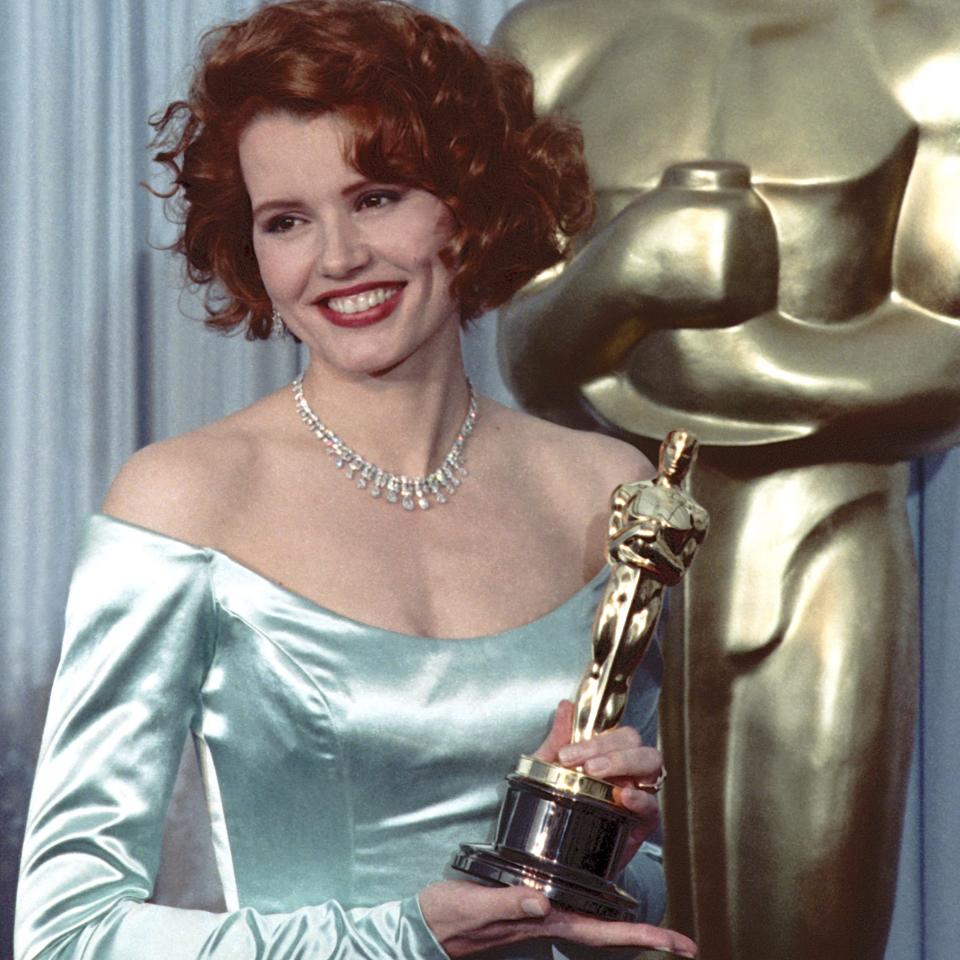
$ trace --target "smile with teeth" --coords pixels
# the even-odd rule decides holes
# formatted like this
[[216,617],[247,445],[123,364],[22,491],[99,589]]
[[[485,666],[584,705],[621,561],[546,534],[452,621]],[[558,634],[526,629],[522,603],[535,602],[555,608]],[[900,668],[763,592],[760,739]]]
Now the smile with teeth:
[[329,309],[342,314],[355,314],[379,306],[399,291],[400,287],[394,286],[379,287],[349,296],[337,297],[323,301]]

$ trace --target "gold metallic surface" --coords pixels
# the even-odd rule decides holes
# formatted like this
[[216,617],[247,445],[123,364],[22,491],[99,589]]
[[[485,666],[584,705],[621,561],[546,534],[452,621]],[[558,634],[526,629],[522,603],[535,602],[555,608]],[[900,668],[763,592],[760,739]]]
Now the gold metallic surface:
[[514,774],[574,796],[584,796],[595,800],[615,804],[614,785],[603,780],[592,777],[582,772],[525,755],[518,761]]
[[[606,557],[612,570],[594,621],[591,662],[577,692],[571,735],[573,742],[581,742],[616,725],[624,714],[631,680],[651,641],[659,619],[664,588],[677,585],[686,574],[708,528],[708,515],[681,487],[695,459],[698,440],[686,430],[671,431],[660,447],[659,470],[653,479],[620,484],[612,493]],[[619,802],[619,789],[615,784],[534,756],[523,755],[508,782],[493,844],[461,844],[450,866],[481,881],[534,886],[561,908],[611,920],[634,919],[639,902],[615,883],[637,814]],[[655,795],[666,777],[663,768],[655,782],[634,785]]]
[[506,380],[525,406],[558,421],[607,429],[643,447],[679,423],[696,432],[703,443],[691,492],[710,512],[713,529],[696,567],[674,595],[667,623],[663,734],[670,781],[664,792],[671,923],[698,938],[702,960],[743,958],[881,960],[889,924],[916,702],[917,593],[912,544],[904,510],[908,473],[901,461],[960,440],[960,16],[952,0],[529,0],[511,11],[494,38],[533,69],[540,108],[561,107],[582,122],[600,210],[597,225],[568,264],[534,280],[502,315],[499,347]]
[[696,456],[697,440],[687,430],[672,431],[661,445],[658,472],[653,480],[632,482],[618,486],[612,495],[606,559],[613,569],[593,627],[592,660],[580,684],[575,699],[572,742],[579,742],[618,725],[626,707],[629,683],[646,652],[659,620],[664,586],[674,586],[684,577],[710,523],[706,512],[680,487]]

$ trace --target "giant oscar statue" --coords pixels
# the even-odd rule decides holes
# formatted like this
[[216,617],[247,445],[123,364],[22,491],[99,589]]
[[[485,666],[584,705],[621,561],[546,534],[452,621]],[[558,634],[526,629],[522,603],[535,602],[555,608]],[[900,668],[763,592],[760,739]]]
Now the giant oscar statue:
[[509,14],[494,40],[531,66],[541,108],[563,108],[581,121],[599,205],[598,225],[566,266],[537,278],[501,317],[500,352],[508,383],[525,406],[560,421],[598,425],[644,446],[676,422],[691,426],[704,442],[692,493],[710,511],[714,529],[667,620],[663,741],[671,778],[664,797],[670,923],[698,939],[703,960],[743,958],[881,960],[889,925],[916,702],[918,589],[904,503],[908,473],[903,460],[954,443],[960,436],[960,28],[954,0],[595,0],[527,0]]

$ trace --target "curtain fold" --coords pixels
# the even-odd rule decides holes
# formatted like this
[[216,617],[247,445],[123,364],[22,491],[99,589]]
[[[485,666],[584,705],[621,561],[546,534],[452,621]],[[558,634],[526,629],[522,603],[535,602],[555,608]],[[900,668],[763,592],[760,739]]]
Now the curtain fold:
[[[0,355],[0,481],[4,499],[0,527],[0,638],[3,665],[0,683],[0,958],[8,954],[18,848],[48,687],[58,655],[65,593],[81,522],[98,505],[119,465],[139,446],[219,417],[292,379],[301,361],[292,342],[262,344],[217,336],[203,329],[201,302],[182,288],[181,267],[161,248],[174,237],[161,205],[139,183],[160,183],[149,159],[147,117],[182,92],[201,29],[244,13],[256,4],[237,0],[9,0],[0,7],[0,295],[5,306],[4,349]],[[917,463],[911,505],[916,523],[922,582],[923,632],[922,712],[889,960],[941,960],[960,942],[960,819],[954,797],[960,785],[960,759],[952,743],[960,726],[960,642],[960,519],[960,452],[954,451]],[[419,5],[454,22],[483,42],[514,0],[423,0]],[[480,389],[503,400],[507,396],[495,367],[492,320],[480,320],[467,342],[468,368]]]

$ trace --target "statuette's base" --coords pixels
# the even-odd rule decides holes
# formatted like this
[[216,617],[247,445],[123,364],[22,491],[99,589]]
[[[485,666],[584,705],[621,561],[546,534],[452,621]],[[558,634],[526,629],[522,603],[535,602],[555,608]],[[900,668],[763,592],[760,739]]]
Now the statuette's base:
[[559,864],[546,864],[533,858],[528,859],[516,851],[502,850],[498,851],[494,845],[461,844],[460,851],[453,859],[453,867],[476,878],[506,885],[524,885],[541,891],[548,899],[559,907],[606,920],[635,920],[636,901],[617,886],[583,871],[568,869]]
[[634,920],[637,902],[613,882],[635,818],[625,808],[600,797],[612,795],[613,785],[559,766],[523,757],[515,773],[508,777],[508,787],[500,813],[494,845],[463,844],[451,863],[454,868],[482,880],[511,885],[525,885],[539,890],[559,907],[608,920]]

